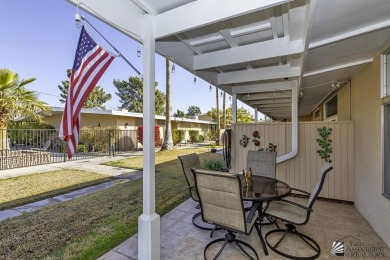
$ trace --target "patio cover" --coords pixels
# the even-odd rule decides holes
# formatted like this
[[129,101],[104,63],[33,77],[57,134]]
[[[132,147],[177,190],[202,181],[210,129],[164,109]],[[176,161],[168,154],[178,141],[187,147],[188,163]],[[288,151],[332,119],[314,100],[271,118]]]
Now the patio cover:
[[263,0],[259,1],[247,0],[164,0],[117,0],[113,1],[97,0],[67,0],[89,13],[144,45],[144,129],[144,213],[140,216],[139,227],[139,259],[159,259],[159,217],[155,214],[154,197],[154,146],[153,142],[154,96],[154,53],[157,52],[178,64],[197,76],[225,91],[233,97],[233,116],[237,107],[237,99],[276,120],[289,119],[294,111],[293,107],[298,107],[297,115],[302,116],[310,114],[321,102],[336,90],[331,81],[347,81],[366,64],[372,62],[375,55],[384,48],[389,39],[390,31],[390,5],[388,0]]

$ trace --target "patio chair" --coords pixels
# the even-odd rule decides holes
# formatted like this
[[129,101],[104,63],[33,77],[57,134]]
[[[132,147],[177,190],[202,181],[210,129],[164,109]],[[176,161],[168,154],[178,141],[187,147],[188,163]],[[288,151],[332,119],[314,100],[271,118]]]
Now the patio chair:
[[[258,216],[257,211],[251,219],[246,220],[245,211],[243,205],[241,185],[240,179],[237,174],[225,173],[213,171],[201,170],[193,169],[195,177],[195,181],[199,196],[199,200],[202,208],[202,216],[203,220],[214,224],[222,229],[226,230],[225,238],[216,239],[206,245],[204,251],[204,258],[207,259],[206,254],[208,248],[212,245],[220,242],[224,243],[213,259],[217,259],[227,244],[235,243],[250,259],[258,259],[258,255],[255,249],[247,243],[236,238],[236,233],[250,234],[254,226],[261,237],[259,227],[255,224]],[[250,255],[244,248],[244,247],[253,252]]]
[[49,147],[51,143],[51,142],[52,141],[49,140],[45,141],[45,142],[41,148],[31,148],[31,151],[38,151],[45,152]]
[[[296,225],[305,225],[309,220],[313,205],[317,198],[323,186],[325,178],[328,172],[330,172],[333,168],[328,162],[321,167],[320,176],[311,194],[301,190],[292,188],[292,190],[309,196],[309,198],[307,206],[296,203],[292,201],[282,199],[282,200],[271,202],[265,213],[265,214],[274,218],[282,220],[285,224],[286,228],[273,230],[267,233],[265,237],[266,242],[269,248],[276,253],[288,258],[299,259],[316,259],[320,254],[320,247],[317,242],[308,236],[301,233],[296,230]],[[277,248],[289,233],[302,239],[314,252],[312,256],[293,256],[279,250]],[[267,239],[272,233],[283,233],[280,239],[272,246]]]
[[[253,175],[263,176],[272,178],[276,178],[276,160],[277,154],[276,152],[260,151],[255,151],[249,150],[247,156],[247,169],[251,168]],[[269,216],[265,216],[268,221],[266,223],[262,220],[261,224],[266,225],[275,224],[279,228],[278,224],[276,223],[275,219],[273,219]],[[264,211],[268,205],[268,202],[264,204]]]
[[253,175],[257,175],[269,177],[274,178],[276,177],[276,152],[258,151],[253,151],[249,150],[248,152],[247,159],[247,169],[251,168],[252,172]]
[[[191,168],[200,169],[201,167],[200,161],[198,155],[194,153],[188,155],[178,156],[182,166],[183,172],[185,176],[188,186],[190,194],[191,197],[194,201],[199,202],[199,199],[197,190],[195,186],[195,182],[193,172],[192,174]],[[206,230],[213,230],[215,226],[212,226],[206,223],[202,224],[196,222],[196,219],[200,217],[202,208],[201,210],[200,204],[198,204],[196,208],[200,209],[200,212],[196,213],[192,218],[192,221],[193,225],[201,229]]]

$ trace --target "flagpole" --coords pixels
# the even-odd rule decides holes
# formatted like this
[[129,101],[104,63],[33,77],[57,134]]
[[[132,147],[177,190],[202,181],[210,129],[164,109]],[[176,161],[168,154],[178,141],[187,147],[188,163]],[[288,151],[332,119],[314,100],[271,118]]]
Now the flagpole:
[[88,23],[105,41],[112,47],[125,62],[142,78],[143,76],[141,72],[136,68],[122,55],[120,51],[111,44],[96,28],[82,15],[82,19]]

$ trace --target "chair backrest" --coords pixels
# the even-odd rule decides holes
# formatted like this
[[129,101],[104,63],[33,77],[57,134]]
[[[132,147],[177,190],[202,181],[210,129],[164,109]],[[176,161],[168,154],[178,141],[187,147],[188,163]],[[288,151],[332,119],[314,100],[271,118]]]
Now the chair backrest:
[[199,158],[197,154],[193,153],[188,155],[178,156],[182,166],[183,172],[187,181],[188,185],[190,189],[191,196],[194,200],[198,201],[198,197],[195,189],[191,189],[191,187],[195,187],[195,183],[194,176],[191,170],[193,168],[198,169],[196,168],[201,168],[201,166]]
[[274,178],[276,177],[276,152],[258,151],[253,151],[249,150],[248,152],[247,159],[247,169],[251,168],[252,172],[253,175],[257,175],[269,177]]
[[202,209],[202,216],[203,220],[231,230],[247,233],[246,227],[245,216],[243,205],[240,180],[237,174],[224,173],[215,171],[202,170],[198,169],[193,169],[197,189],[199,195],[199,199]]
[[320,175],[314,188],[309,198],[308,204],[308,208],[312,208],[313,205],[318,196],[322,189],[327,173],[331,171],[333,168],[329,163],[325,163],[322,167],[320,171]]
[[49,140],[47,140],[44,144],[41,149],[45,151],[46,150],[49,148],[51,141]]

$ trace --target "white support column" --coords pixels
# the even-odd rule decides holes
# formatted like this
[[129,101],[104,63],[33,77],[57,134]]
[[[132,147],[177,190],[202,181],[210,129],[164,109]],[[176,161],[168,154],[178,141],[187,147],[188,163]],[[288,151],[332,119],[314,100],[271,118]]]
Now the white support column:
[[255,123],[258,123],[258,110],[256,106],[255,109]]
[[160,259],[160,217],[155,212],[155,146],[154,137],[155,115],[155,42],[153,24],[153,16],[146,13],[146,24],[145,33],[143,39],[144,52],[143,59],[144,74],[143,85],[144,92],[143,101],[143,213],[138,219],[138,259],[143,260],[151,260]]
[[237,123],[237,95],[238,94],[234,93],[232,95],[232,123]]

